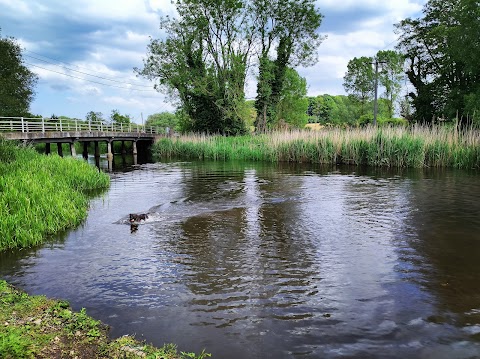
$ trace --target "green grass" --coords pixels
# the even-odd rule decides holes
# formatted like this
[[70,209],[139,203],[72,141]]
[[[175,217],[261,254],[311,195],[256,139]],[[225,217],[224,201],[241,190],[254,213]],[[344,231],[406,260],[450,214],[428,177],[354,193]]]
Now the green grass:
[[476,129],[458,130],[454,128],[421,126],[403,127],[370,127],[365,128],[331,129],[324,129],[320,131],[304,131],[276,132],[265,135],[255,135],[235,137],[192,135],[163,139],[156,143],[152,149],[155,156],[162,158],[175,158],[222,160],[245,160],[279,162],[297,162],[331,164],[347,164],[403,168],[446,167],[468,169],[478,169],[480,165],[480,134]]
[[27,247],[39,244],[51,235],[65,229],[74,227],[81,223],[87,215],[89,192],[96,189],[103,189],[109,187],[109,177],[95,168],[83,161],[72,158],[62,158],[56,155],[46,156],[38,154],[32,148],[20,148],[11,142],[0,140],[0,234],[0,250],[12,248]]
[[0,358],[10,359],[51,358],[102,358],[115,359],[119,358],[176,359],[203,359],[211,355],[203,352],[198,355],[188,352],[178,352],[176,346],[172,344],[166,344],[161,348],[157,348],[138,341],[130,336],[126,336],[112,340],[108,338],[108,328],[100,322],[88,316],[84,308],[79,312],[74,312],[66,301],[53,300],[42,296],[31,296],[16,289],[0,279]]

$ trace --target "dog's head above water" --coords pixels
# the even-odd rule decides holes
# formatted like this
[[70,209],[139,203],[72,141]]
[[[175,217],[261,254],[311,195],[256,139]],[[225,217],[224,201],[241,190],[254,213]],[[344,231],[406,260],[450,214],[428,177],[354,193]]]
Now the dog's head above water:
[[145,214],[129,214],[130,223],[131,222],[138,222],[142,220],[145,221],[148,217],[148,215],[144,213]]

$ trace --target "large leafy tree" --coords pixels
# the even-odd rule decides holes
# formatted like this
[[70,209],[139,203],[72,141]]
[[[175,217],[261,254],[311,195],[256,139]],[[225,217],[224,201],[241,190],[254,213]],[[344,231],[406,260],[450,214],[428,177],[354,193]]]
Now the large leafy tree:
[[374,91],[374,71],[372,67],[372,63],[373,59],[370,57],[362,57],[358,58],[356,57],[349,61],[347,68],[347,72],[344,77],[344,83],[343,85],[347,93],[359,102],[361,110],[360,115],[364,115],[366,112],[366,104],[372,99]]
[[347,66],[347,72],[344,77],[344,87],[347,93],[360,104],[360,116],[367,114],[371,110],[370,106],[375,90],[375,72],[372,64],[377,61],[379,66],[378,81],[378,86],[384,89],[383,97],[385,98],[388,109],[387,117],[391,118],[394,114],[394,107],[401,89],[401,82],[403,78],[403,72],[404,56],[397,52],[390,50],[378,51],[375,57],[366,57],[354,58],[350,60]]
[[308,117],[307,113],[309,102],[307,96],[307,86],[306,79],[300,76],[297,71],[291,68],[287,68],[280,98],[277,105],[276,118],[275,124],[281,124],[284,122],[290,126],[299,128],[303,128],[308,121]]
[[255,105],[258,114],[256,124],[258,130],[265,130],[268,121],[274,122],[277,118],[276,108],[282,96],[287,68],[312,63],[316,60],[316,49],[321,40],[317,32],[321,22],[321,15],[315,7],[313,0],[288,1],[244,0],[177,0],[175,4],[179,16],[175,18],[163,18],[160,27],[168,33],[166,40],[151,40],[143,69],[136,69],[137,73],[157,82],[156,88],[168,93],[178,100],[178,104],[188,121],[182,121],[192,130],[236,135],[246,132],[245,121],[250,112],[245,102],[244,88],[247,74],[254,58],[259,67],[258,94]]
[[416,121],[432,122],[439,117],[445,117],[452,118],[458,116],[462,119],[471,118],[480,111],[480,68],[478,64],[480,53],[480,21],[480,4],[478,0],[430,0],[423,8],[423,17],[416,19],[406,19],[397,24],[397,31],[400,35],[400,41],[398,47],[404,54],[407,59],[408,65],[407,75],[414,88],[409,94],[415,113]]
[[386,100],[386,103],[388,107],[388,117],[392,118],[394,117],[395,103],[396,103],[402,87],[401,83],[404,77],[404,72],[403,67],[405,60],[403,55],[395,51],[389,50],[383,50],[378,52],[376,56],[377,60],[381,65],[381,68],[379,74],[379,83],[385,91],[383,95]]
[[34,88],[39,78],[23,64],[21,48],[14,38],[2,38],[0,35],[0,116],[29,116],[29,107],[35,95]]
[[179,105],[191,120],[191,129],[195,131],[221,133],[232,135],[244,133],[245,127],[242,116],[242,108],[245,102],[244,89],[250,51],[253,41],[247,19],[248,15],[242,0],[177,0],[175,4],[179,18],[163,18],[160,27],[166,31],[168,37],[164,40],[151,40],[148,49],[148,56],[144,61],[144,68],[135,70],[141,75],[156,81],[156,88],[164,91],[179,99]]
[[257,0],[252,2],[251,11],[254,16],[253,27],[255,31],[256,42],[259,46],[258,53],[259,72],[257,86],[257,95],[255,105],[257,112],[257,118],[255,125],[257,132],[264,132],[268,125],[277,119],[278,106],[282,97],[282,91],[286,88],[284,84],[289,67],[293,68],[300,65],[306,66],[314,64],[317,60],[317,49],[323,39],[318,32],[323,17],[315,5],[315,1],[311,0]]

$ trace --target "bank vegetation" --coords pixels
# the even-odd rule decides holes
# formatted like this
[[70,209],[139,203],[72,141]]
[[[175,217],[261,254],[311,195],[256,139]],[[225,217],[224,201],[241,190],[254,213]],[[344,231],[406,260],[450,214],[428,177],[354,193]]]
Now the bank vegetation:
[[319,131],[299,131],[273,132],[269,134],[231,137],[200,135],[196,134],[164,139],[155,144],[153,148],[154,155],[165,158],[176,158],[221,160],[244,160],[278,162],[295,162],[325,164],[338,164],[422,168],[426,167],[470,169],[480,167],[480,132],[474,128],[464,129],[442,126],[429,126],[415,125],[410,127],[360,127],[323,129]]
[[[0,251],[34,246],[60,231],[77,226],[86,217],[89,198],[109,186],[109,177],[84,161],[69,157],[63,158],[56,155],[47,156],[39,154],[32,148],[19,147],[14,143],[0,139]],[[51,299],[41,296],[31,296],[0,280],[0,358],[10,359],[35,358],[157,358],[171,359],[192,358],[202,359],[210,355],[202,351],[198,356],[193,353],[179,352],[174,344],[167,344],[159,349],[141,342],[130,336],[113,339],[109,339],[107,326],[87,315],[84,309],[79,312],[72,311],[67,301]]]
[[49,236],[63,230],[77,226],[85,219],[87,213],[89,194],[96,190],[108,188],[109,184],[109,177],[85,162],[72,158],[62,158],[56,155],[48,156],[40,155],[31,148],[20,148],[10,141],[0,140],[0,234],[0,251],[7,249],[33,246],[39,244]]

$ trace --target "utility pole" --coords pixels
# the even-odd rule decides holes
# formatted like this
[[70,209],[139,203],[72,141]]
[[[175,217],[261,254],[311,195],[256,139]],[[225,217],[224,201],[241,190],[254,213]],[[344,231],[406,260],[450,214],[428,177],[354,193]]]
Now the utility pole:
[[377,124],[378,103],[378,72],[379,64],[383,64],[387,63],[384,61],[380,61],[379,62],[377,58],[375,58],[375,62],[373,63],[375,66],[375,82],[374,101],[374,112],[373,125],[376,126]]

